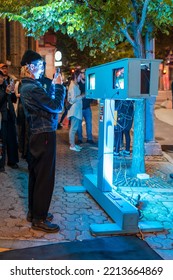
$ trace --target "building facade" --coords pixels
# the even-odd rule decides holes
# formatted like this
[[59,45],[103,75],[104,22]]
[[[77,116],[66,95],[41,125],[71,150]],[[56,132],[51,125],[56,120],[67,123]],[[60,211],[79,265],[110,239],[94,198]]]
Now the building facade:
[[21,58],[27,48],[28,49],[36,50],[36,42],[32,37],[28,37],[25,35],[25,31],[22,27],[20,23],[12,21],[10,22],[6,19],[0,19],[0,62],[6,63],[9,67],[9,72],[17,77],[19,77],[20,73],[20,64]]
[[6,19],[0,19],[0,63],[6,63],[9,68],[9,73],[19,78],[20,74],[20,62],[22,57],[24,53],[27,49],[31,49],[40,53],[44,57],[46,64],[46,77],[52,78],[55,71],[54,60],[56,49],[56,45],[55,36],[45,36],[38,41],[31,37],[26,36],[25,31],[20,23],[15,21],[10,21],[10,22]]

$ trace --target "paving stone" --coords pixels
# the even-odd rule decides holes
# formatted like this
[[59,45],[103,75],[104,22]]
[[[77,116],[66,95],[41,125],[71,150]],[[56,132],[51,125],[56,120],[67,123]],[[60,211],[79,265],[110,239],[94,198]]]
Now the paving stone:
[[65,238],[66,239],[70,241],[72,241],[76,239],[76,232],[73,230],[65,230],[64,229],[63,234]]
[[79,216],[75,214],[72,215],[68,214],[64,214],[62,215],[64,219],[65,218],[68,222],[69,221],[73,222],[76,221],[77,218],[78,220]]

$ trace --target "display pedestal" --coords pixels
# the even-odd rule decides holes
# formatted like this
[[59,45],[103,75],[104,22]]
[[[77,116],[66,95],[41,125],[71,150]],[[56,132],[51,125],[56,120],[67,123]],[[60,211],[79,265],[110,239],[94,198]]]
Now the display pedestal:
[[148,142],[146,142],[144,143],[145,149],[145,155],[148,156],[160,155],[164,154],[162,152],[161,146],[158,142],[152,141]]

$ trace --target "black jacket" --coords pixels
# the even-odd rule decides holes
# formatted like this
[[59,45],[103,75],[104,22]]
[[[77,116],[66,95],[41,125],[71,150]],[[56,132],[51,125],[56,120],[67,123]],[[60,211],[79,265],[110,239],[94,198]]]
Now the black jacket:
[[8,113],[9,115],[10,113],[11,119],[15,121],[16,119],[16,117],[14,109],[13,102],[11,101],[15,100],[15,96],[12,95],[16,95],[14,93],[8,94],[5,92],[5,89],[4,85],[0,85],[0,111],[2,116],[2,120],[5,121],[7,121],[8,117]]
[[[54,85],[54,92],[51,94],[45,90],[40,82],[35,80],[31,78],[23,78],[21,84],[20,92],[21,94],[20,96],[22,104],[24,108],[25,114],[29,123],[30,131],[31,134],[36,134],[44,132],[48,132],[55,131],[57,127],[58,117],[58,113],[62,111],[64,103],[65,94],[65,90],[64,86],[58,84]],[[51,89],[52,91],[52,86]]]

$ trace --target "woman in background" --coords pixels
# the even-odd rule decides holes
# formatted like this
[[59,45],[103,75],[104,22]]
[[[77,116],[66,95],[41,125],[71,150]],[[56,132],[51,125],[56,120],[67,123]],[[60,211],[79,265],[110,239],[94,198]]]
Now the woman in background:
[[75,136],[78,129],[79,124],[82,119],[82,98],[84,98],[85,94],[81,94],[78,83],[79,82],[81,78],[81,74],[80,70],[76,70],[72,75],[70,84],[68,90],[68,101],[71,105],[71,107],[68,111],[67,117],[70,119],[71,123],[69,134],[70,150],[78,152],[83,148],[79,147],[81,146],[75,145]]

